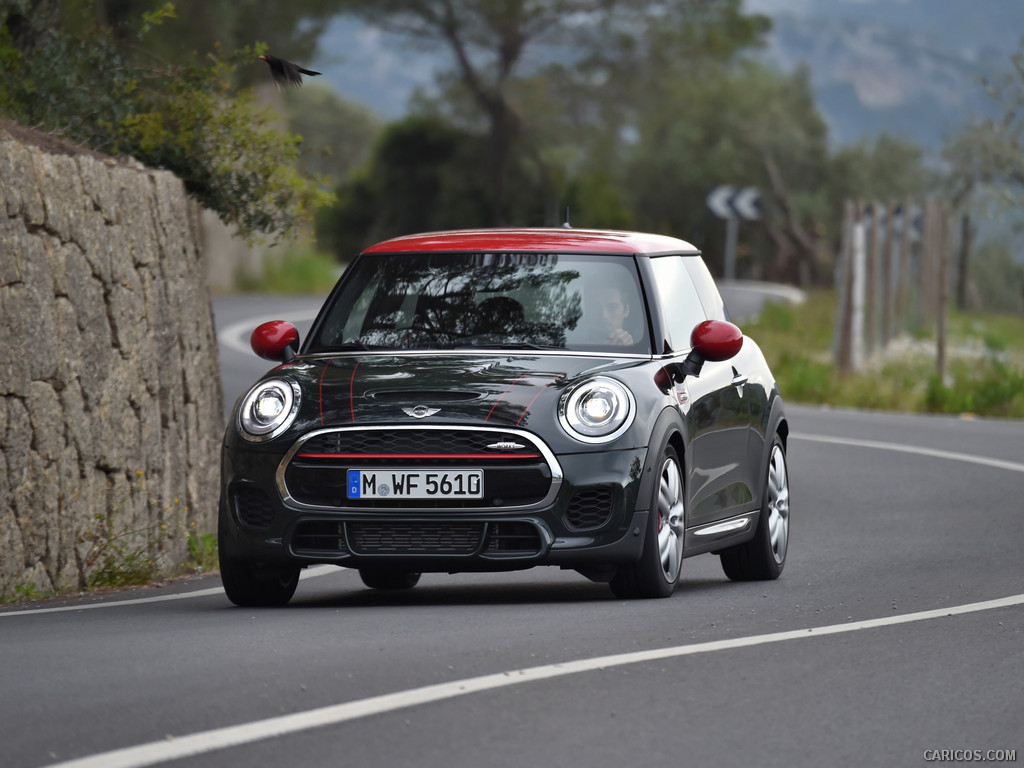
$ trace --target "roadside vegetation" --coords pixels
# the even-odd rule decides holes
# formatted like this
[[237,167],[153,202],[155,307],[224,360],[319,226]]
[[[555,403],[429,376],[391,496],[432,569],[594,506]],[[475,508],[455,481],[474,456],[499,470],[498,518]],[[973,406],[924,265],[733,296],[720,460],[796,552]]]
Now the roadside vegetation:
[[236,288],[241,292],[289,295],[316,295],[325,298],[336,282],[343,268],[333,256],[324,252],[311,243],[305,242],[291,245],[279,255],[267,259],[261,274],[256,275],[249,272],[239,272],[235,279]]
[[882,352],[866,359],[858,372],[844,375],[837,370],[832,360],[832,335],[835,322],[836,300],[832,291],[812,292],[803,305],[769,304],[758,320],[741,324],[744,333],[755,339],[764,352],[787,402],[918,413],[972,414],[991,417],[1024,418],[1024,316],[952,312],[947,327],[947,363],[944,377],[938,374],[936,359],[936,341],[933,334],[924,331],[895,340]]

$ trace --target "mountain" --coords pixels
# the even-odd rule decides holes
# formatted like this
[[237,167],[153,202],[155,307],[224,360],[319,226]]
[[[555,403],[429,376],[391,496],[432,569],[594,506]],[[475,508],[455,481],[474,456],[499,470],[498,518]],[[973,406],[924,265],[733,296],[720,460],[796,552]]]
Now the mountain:
[[[995,115],[995,107],[979,80],[1008,71],[1024,30],[1024,3],[1019,0],[746,0],[746,9],[772,16],[774,25],[765,50],[757,54],[784,71],[806,65],[834,144],[842,145],[885,132],[905,137],[935,153],[946,136],[957,131],[971,115]],[[319,45],[322,52],[340,52],[321,56],[316,66],[341,95],[363,102],[389,120],[404,113],[408,99],[416,88],[430,89],[436,72],[449,66],[446,54],[412,47],[409,43],[343,16],[331,22]]]
[[1010,55],[1017,50],[1024,27],[1024,3],[1001,0],[748,0],[747,8],[771,16],[774,23],[764,59],[786,71],[802,65],[810,70],[813,86],[836,143],[843,144],[886,131],[912,140],[933,151],[939,148],[944,137],[957,131],[970,116],[992,116],[997,108],[981,86],[981,78],[996,76],[1011,69]]

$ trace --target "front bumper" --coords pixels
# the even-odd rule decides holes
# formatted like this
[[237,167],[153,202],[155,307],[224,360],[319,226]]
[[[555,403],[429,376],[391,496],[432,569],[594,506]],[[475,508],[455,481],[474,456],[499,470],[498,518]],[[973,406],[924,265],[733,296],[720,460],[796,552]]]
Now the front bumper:
[[[640,558],[647,508],[638,510],[637,495],[646,449],[603,450],[555,456],[537,435],[519,430],[447,426],[322,429],[310,432],[288,445],[248,444],[229,433],[223,452],[220,544],[231,557],[297,564],[331,563],[347,567],[388,566],[419,572],[499,571],[550,565],[577,568],[630,562]],[[484,468],[485,498],[477,500],[346,500],[344,473],[352,467]],[[498,454],[481,452],[480,446],[501,446]],[[508,445],[519,445],[518,453],[506,455]]]

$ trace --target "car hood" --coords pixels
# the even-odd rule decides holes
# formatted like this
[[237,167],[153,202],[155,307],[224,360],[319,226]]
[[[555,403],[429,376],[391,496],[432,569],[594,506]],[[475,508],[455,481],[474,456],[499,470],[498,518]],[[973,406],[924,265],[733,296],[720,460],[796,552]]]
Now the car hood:
[[303,384],[305,407],[314,406],[306,415],[324,426],[382,423],[443,423],[464,422],[526,427],[532,415],[550,422],[561,393],[577,381],[598,372],[608,373],[637,365],[637,359],[602,358],[549,355],[349,355],[299,360],[287,367]]

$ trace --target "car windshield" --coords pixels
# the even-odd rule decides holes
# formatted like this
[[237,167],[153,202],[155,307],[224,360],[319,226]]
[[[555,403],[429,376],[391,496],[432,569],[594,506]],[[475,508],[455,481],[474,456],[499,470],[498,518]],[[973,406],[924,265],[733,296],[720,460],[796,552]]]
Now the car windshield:
[[426,253],[369,255],[361,258],[348,273],[306,351],[312,353],[357,349],[420,350],[474,348],[524,349],[559,349],[590,352],[650,354],[647,315],[632,257],[543,253]]

